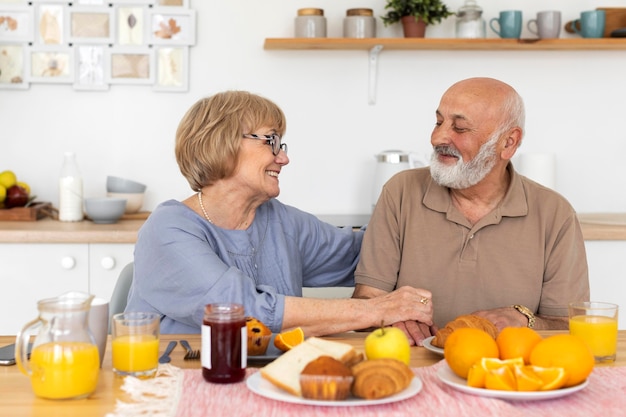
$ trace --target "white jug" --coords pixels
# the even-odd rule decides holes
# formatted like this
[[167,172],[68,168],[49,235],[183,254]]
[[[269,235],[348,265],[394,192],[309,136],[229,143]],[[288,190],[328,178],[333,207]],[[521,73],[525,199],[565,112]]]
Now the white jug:
[[417,153],[394,150],[387,150],[375,155],[376,163],[374,176],[372,198],[372,211],[375,206],[384,185],[392,176],[401,171],[408,169],[423,167],[429,164],[428,157]]

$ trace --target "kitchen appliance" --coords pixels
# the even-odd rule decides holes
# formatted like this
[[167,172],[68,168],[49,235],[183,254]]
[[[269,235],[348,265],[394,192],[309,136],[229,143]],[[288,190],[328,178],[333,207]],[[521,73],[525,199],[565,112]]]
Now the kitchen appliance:
[[376,165],[374,175],[372,195],[372,211],[375,206],[384,185],[392,176],[401,171],[408,169],[423,167],[428,165],[428,157],[419,153],[400,151],[402,150],[387,150],[375,155]]

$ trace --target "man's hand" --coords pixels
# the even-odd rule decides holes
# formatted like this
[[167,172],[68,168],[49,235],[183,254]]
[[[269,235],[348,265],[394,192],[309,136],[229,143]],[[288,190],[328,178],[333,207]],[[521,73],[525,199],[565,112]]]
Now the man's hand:
[[423,346],[423,340],[428,337],[434,336],[437,330],[436,326],[434,325],[429,326],[421,322],[415,321],[406,321],[402,322],[393,323],[393,327],[396,327],[400,329],[406,334],[408,339],[411,346]]

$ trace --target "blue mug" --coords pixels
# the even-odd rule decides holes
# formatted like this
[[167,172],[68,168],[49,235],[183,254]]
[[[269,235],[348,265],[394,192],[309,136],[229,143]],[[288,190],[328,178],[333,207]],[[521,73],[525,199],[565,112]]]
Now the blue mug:
[[[491,29],[502,38],[520,39],[522,28],[522,11],[518,10],[510,10],[508,11],[501,11],[498,18],[492,18],[489,23]],[[494,23],[498,22],[499,30],[494,27]]]
[[586,11],[581,13],[580,19],[576,19],[571,26],[575,32],[579,34],[584,38],[601,38],[604,36],[605,24],[605,10],[594,10],[592,11]]

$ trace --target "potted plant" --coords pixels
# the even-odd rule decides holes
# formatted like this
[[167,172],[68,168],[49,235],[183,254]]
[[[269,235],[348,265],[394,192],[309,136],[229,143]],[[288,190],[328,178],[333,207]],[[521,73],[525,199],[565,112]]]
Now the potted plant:
[[389,11],[385,15],[381,17],[385,26],[398,22],[402,22],[405,37],[424,37],[426,25],[438,23],[453,14],[441,0],[388,0],[385,9]]

